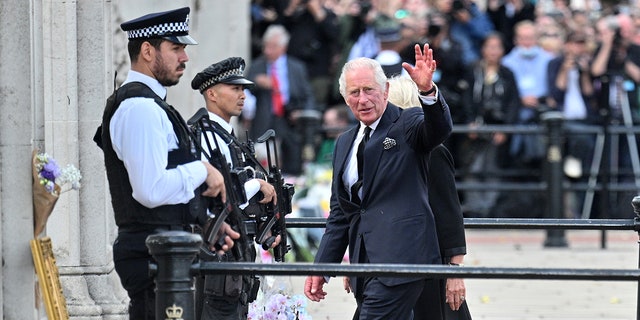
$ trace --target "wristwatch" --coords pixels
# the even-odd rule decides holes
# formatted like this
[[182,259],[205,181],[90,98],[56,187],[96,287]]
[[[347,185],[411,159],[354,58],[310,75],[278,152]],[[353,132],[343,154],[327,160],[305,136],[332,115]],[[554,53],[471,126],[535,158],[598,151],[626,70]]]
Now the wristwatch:
[[419,94],[422,96],[427,96],[435,92],[436,91],[436,87],[435,84],[432,84],[432,88],[427,91],[421,91],[420,89]]

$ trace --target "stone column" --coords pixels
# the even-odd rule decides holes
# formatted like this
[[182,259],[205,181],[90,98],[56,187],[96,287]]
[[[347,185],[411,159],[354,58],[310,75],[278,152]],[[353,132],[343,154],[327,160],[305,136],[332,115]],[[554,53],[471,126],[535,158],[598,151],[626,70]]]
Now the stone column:
[[34,64],[34,54],[31,50],[33,36],[31,29],[37,27],[30,24],[33,12],[30,7],[30,1],[16,0],[0,1],[0,186],[0,217],[0,253],[2,257],[2,270],[0,277],[2,288],[0,295],[0,313],[3,319],[35,319],[35,274],[29,244],[33,236],[32,196],[31,189],[31,154],[34,142],[43,138],[41,126],[34,125],[42,118],[42,111],[38,112],[37,105],[43,105],[37,94],[36,85],[39,81],[37,71],[38,65]]
[[57,1],[42,1],[42,19],[43,85],[45,144],[47,152],[55,157],[61,166],[71,163],[80,169],[83,176],[81,189],[62,194],[47,225],[47,235],[51,236],[69,313],[72,319],[126,319],[126,296],[119,283],[113,267],[111,248],[113,242],[114,225],[111,213],[102,154],[92,139],[101,119],[105,101],[113,89],[113,72],[111,54],[112,27],[111,22],[111,3],[103,0]]

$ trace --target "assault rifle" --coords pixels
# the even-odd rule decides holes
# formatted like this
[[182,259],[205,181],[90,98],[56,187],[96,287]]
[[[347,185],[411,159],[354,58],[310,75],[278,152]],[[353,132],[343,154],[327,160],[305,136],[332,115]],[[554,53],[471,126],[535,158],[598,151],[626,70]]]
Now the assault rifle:
[[[250,254],[251,250],[246,246],[251,245],[239,206],[247,201],[246,194],[244,188],[244,182],[250,179],[250,174],[249,169],[245,168],[240,169],[234,168],[230,168],[226,158],[222,153],[206,111],[205,109],[200,109],[189,121],[189,125],[198,125],[200,133],[204,137],[208,150],[201,150],[202,146],[196,142],[200,139],[195,140],[196,148],[200,149],[210,163],[220,171],[224,179],[225,186],[227,193],[227,201],[224,203],[212,199],[207,205],[210,215],[204,227],[203,236],[203,240],[206,244],[214,246],[216,250],[220,250],[225,243],[224,239],[226,235],[221,230],[223,222],[227,222],[234,230],[240,233],[240,238],[235,243],[232,250],[233,255],[237,261],[253,261]],[[217,256],[208,250],[203,250],[203,252],[212,258]],[[210,132],[216,147],[214,148],[206,132]]]
[[[274,187],[277,195],[277,204],[270,203],[266,205],[266,215],[259,218],[259,231],[257,237],[257,242],[262,244],[263,249],[268,250],[275,241],[276,236],[281,235],[280,243],[273,249],[274,260],[277,262],[284,262],[284,255],[292,248],[288,243],[285,216],[292,212],[292,198],[294,194],[294,186],[289,183],[285,183],[278,165],[278,160],[277,149],[275,139],[275,131],[269,128],[262,136],[257,139],[258,143],[266,142],[266,146],[268,165],[267,181]],[[272,159],[272,149],[274,157]]]

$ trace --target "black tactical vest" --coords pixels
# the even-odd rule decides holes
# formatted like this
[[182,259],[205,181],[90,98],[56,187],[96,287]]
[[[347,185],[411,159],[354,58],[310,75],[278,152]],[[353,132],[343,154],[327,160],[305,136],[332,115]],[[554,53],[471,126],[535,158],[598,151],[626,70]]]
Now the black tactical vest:
[[116,225],[120,228],[127,227],[143,227],[149,225],[184,225],[203,222],[206,217],[205,207],[201,200],[199,189],[195,191],[195,197],[187,204],[165,205],[151,209],[144,206],[132,197],[132,189],[124,163],[119,159],[113,149],[110,137],[109,125],[112,117],[122,101],[132,97],[142,97],[154,99],[158,106],[164,110],[173,126],[179,144],[178,149],[169,152],[167,169],[174,168],[181,164],[188,163],[198,159],[192,150],[188,129],[184,120],[177,111],[158,96],[147,86],[139,82],[132,82],[124,85],[118,89],[108,98],[103,116],[101,140],[103,149]]

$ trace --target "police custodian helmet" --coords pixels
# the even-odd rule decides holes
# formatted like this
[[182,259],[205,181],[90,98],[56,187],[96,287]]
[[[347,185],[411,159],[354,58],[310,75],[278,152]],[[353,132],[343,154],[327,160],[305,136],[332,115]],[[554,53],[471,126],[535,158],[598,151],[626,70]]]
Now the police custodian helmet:
[[218,83],[248,85],[253,85],[254,83],[245,78],[243,74],[245,67],[245,62],[243,58],[239,57],[231,57],[211,65],[202,71],[195,75],[194,79],[192,80],[191,85],[194,90],[199,90],[201,94],[208,88]]
[[183,7],[183,8],[167,11],[148,14],[138,18],[125,22],[121,24],[121,29],[126,32],[129,40],[140,40],[161,38],[178,44],[193,45],[198,44],[193,38],[189,36],[189,19],[190,7]]

